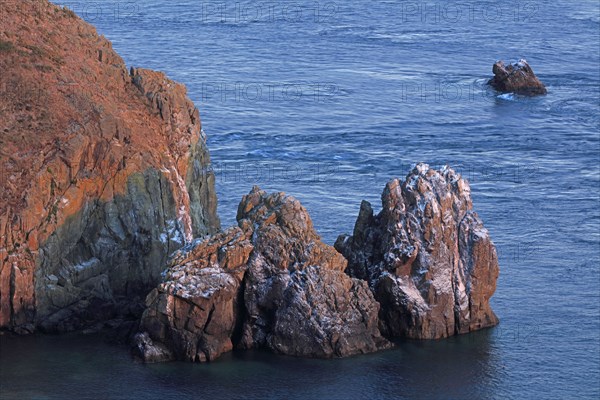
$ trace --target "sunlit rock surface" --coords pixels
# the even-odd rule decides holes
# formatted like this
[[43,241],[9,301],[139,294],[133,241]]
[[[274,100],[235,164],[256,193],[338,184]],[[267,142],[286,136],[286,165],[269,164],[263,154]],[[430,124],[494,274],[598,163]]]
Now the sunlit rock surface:
[[46,331],[61,331],[84,328],[118,317],[137,318],[143,309],[143,298],[159,281],[169,254],[198,236],[214,232],[219,228],[213,175],[206,170],[210,161],[198,111],[186,95],[185,87],[168,79],[163,73],[134,68],[129,71],[108,40],[97,34],[94,28],[68,11],[43,0],[3,1],[0,10],[0,265],[0,327],[24,333],[40,328]]

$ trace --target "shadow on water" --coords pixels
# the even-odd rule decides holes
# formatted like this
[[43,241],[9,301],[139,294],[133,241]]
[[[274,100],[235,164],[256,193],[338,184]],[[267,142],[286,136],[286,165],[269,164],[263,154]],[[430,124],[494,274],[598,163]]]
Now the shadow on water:
[[107,344],[101,337],[94,335],[41,336],[17,337],[6,335],[0,337],[0,373],[2,399],[20,398],[53,399],[64,398],[65,393],[77,394],[78,398],[132,398],[163,399],[192,396],[196,398],[276,398],[299,399],[314,398],[343,399],[366,398],[488,398],[493,397],[494,380],[498,378],[497,361],[493,348],[498,333],[493,329],[438,341],[402,341],[392,350],[342,359],[325,360],[305,359],[275,355],[265,351],[235,351],[210,364],[194,364],[182,362],[148,365],[137,363],[130,356],[127,347]]

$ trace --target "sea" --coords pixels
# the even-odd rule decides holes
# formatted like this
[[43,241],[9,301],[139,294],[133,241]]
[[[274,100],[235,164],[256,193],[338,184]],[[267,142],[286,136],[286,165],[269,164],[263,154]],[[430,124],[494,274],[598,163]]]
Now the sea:
[[[318,233],[331,245],[341,233],[351,233],[362,199],[370,201],[376,211],[381,208],[380,196],[387,180],[405,177],[415,163],[424,162],[437,169],[449,164],[470,181],[474,205],[499,251],[500,275],[492,305],[501,322],[496,328],[438,341],[405,341],[392,350],[345,359],[323,360],[291,358],[259,351],[233,352],[210,364],[172,363],[148,366],[134,361],[125,347],[111,344],[94,335],[0,337],[0,399],[19,399],[549,399],[600,399],[600,4],[597,0],[559,1],[320,1],[276,1],[109,0],[63,2],[109,39],[128,65],[159,70],[187,86],[189,96],[199,108],[211,155],[223,227],[234,225],[238,201],[255,186],[296,196],[309,211]],[[496,93],[486,85],[495,61],[513,62],[525,58],[548,88],[548,95],[531,98]]]

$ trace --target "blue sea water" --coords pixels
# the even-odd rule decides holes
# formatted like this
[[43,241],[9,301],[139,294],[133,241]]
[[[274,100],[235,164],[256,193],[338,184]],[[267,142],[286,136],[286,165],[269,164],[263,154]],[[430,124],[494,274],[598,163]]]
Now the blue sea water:
[[[165,71],[171,78],[187,85],[189,95],[199,107],[211,152],[219,199],[219,212],[224,226],[234,224],[238,201],[255,183],[268,191],[284,191],[302,200],[324,240],[333,244],[338,234],[351,231],[362,199],[370,200],[376,209],[385,183],[393,177],[405,177],[412,164],[422,161],[438,167],[449,163],[470,180],[474,203],[499,250],[501,274],[492,304],[502,323],[491,330],[435,342],[407,342],[394,350],[342,360],[303,360],[257,352],[235,353],[208,365],[177,363],[148,366],[134,363],[124,348],[109,345],[94,337],[0,337],[0,394],[3,399],[128,398],[224,398],[349,399],[360,398],[550,399],[600,398],[600,6],[597,0],[488,2],[462,1],[307,1],[283,2],[146,0],[142,1],[65,1],[109,39],[128,64]],[[486,87],[494,61],[526,58],[549,91],[545,97],[498,96]]]

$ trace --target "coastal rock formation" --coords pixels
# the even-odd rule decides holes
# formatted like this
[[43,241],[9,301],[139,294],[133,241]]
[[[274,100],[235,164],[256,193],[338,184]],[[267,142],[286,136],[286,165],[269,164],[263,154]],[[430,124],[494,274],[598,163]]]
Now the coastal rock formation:
[[266,347],[278,353],[298,356],[321,357],[339,357],[374,351],[387,346],[389,342],[380,336],[377,318],[379,307],[364,281],[349,278],[344,272],[348,263],[334,248],[321,242],[313,227],[309,214],[299,201],[282,193],[268,195],[255,187],[250,194],[244,197],[238,209],[238,221],[244,226],[248,221],[254,228],[254,250],[249,260],[244,295],[246,309],[240,343],[241,348]]
[[512,93],[529,96],[539,95],[543,95],[547,93],[546,87],[536,76],[526,60],[521,59],[517,62],[506,66],[502,61],[498,61],[494,64],[493,69],[494,77],[488,83],[497,90],[504,93]]
[[[369,352],[389,346],[389,342],[380,335],[378,328],[379,307],[365,281],[351,278],[345,274],[346,260],[333,248],[321,242],[304,207],[295,199],[282,193],[268,195],[256,187],[240,203],[237,216],[239,226],[200,241],[179,251],[167,271],[165,279],[147,298],[147,307],[139,329],[160,346],[166,346],[177,359],[204,362],[212,359],[235,346],[242,348],[267,348],[281,354],[316,357],[337,357]],[[152,346],[138,344],[149,342],[139,335],[133,350],[143,359],[152,361],[157,350]]]
[[387,184],[382,196],[382,211],[376,216],[368,202],[362,203],[353,236],[341,235],[334,246],[349,260],[347,273],[351,276],[366,280],[381,306],[380,317],[381,332],[387,337],[399,337],[419,339],[437,339],[496,325],[498,320],[488,303],[495,290],[499,271],[496,250],[481,220],[473,210],[469,184],[451,169],[446,167],[439,171],[431,169],[425,164],[418,164],[409,174],[404,182],[394,179]]
[[138,333],[134,336],[133,341],[134,345],[133,349],[135,354],[141,358],[145,363],[154,363],[170,361],[174,359],[172,352],[164,345],[160,343],[154,343],[150,337],[149,334],[144,332],[145,333]]
[[224,352],[230,351],[233,347],[231,340],[243,302],[240,296],[240,286],[246,271],[248,257],[253,248],[249,240],[252,232],[233,227],[224,232],[185,247],[176,253],[162,283],[148,295],[146,302],[147,308],[141,319],[140,328],[144,333],[136,337],[134,351],[147,362],[164,361],[167,353],[155,349],[167,348],[175,359],[205,362],[213,360]]
[[139,317],[143,309],[143,299],[160,280],[168,255],[196,237],[218,231],[214,176],[208,170],[209,159],[198,111],[186,95],[185,87],[166,78],[163,73],[133,68],[128,71],[123,61],[113,50],[110,42],[96,33],[95,29],[68,10],[54,5],[45,0],[3,1],[0,10],[0,257],[0,327],[24,333],[40,328],[45,331],[62,331],[82,328],[119,316]]

